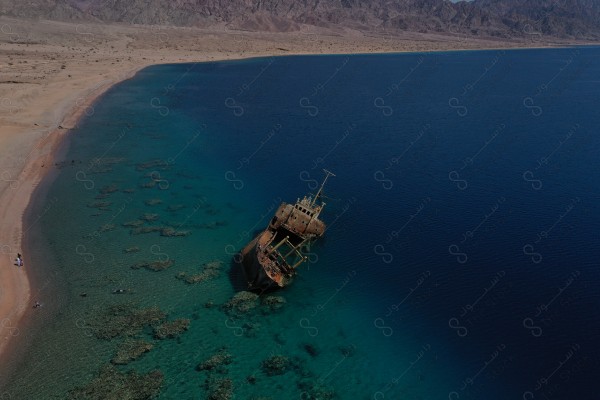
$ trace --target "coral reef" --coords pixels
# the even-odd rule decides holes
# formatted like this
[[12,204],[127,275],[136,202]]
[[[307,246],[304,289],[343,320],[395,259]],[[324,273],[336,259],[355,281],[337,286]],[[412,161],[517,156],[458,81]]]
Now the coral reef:
[[212,216],[216,215],[220,213],[220,210],[215,208],[211,206],[212,207],[207,208],[205,211],[206,214]]
[[228,314],[245,314],[256,307],[258,304],[258,295],[254,293],[246,291],[242,291],[237,293],[226,303],[223,306],[225,310]]
[[139,227],[144,224],[144,221],[140,220],[132,220],[134,221],[129,221],[122,224],[122,226],[126,227],[130,227],[134,228]]
[[230,365],[233,360],[232,356],[223,349],[217,353],[212,356],[208,359],[199,364],[196,368],[199,371],[203,371],[216,372],[222,374],[226,374],[227,372],[226,365]]
[[336,395],[333,389],[318,382],[315,382],[314,379],[306,379],[298,382],[298,387],[302,392],[301,398],[308,400],[330,400],[335,399]]
[[244,334],[244,336],[249,337],[255,337],[258,333],[260,331],[261,325],[260,323],[252,322],[245,322],[242,327]]
[[[144,202],[147,206],[152,206],[160,204],[163,202],[161,199],[153,198],[154,199],[149,199]],[[155,181],[152,182],[156,183]]]
[[115,229],[115,225],[113,224],[103,224],[99,229],[100,232],[104,232],[111,231]]
[[156,226],[140,226],[130,230],[130,234],[132,235],[136,235],[149,233],[160,232],[162,229],[162,227]]
[[95,208],[103,210],[107,210],[112,204],[112,202],[108,201],[97,201],[90,203],[86,206],[90,208]]
[[136,170],[141,171],[143,171],[149,169],[167,169],[170,165],[167,160],[155,159],[142,163],[140,163],[136,164]]
[[175,263],[171,260],[166,260],[164,261],[158,260],[150,262],[141,262],[137,263],[130,267],[133,269],[137,269],[144,268],[155,272],[162,271],[170,267]]
[[166,318],[166,314],[157,307],[153,307],[146,309],[138,309],[130,304],[121,304],[119,305],[111,306],[104,315],[100,317],[98,323],[93,325],[95,327],[94,332],[97,337],[101,339],[112,339],[116,337],[121,337],[134,336],[140,333],[145,326],[155,326],[162,322]]
[[170,237],[183,237],[191,235],[191,231],[187,230],[178,230],[171,227],[157,226],[137,226],[130,230],[130,235],[137,235],[142,234],[159,232],[161,236]]
[[293,369],[294,363],[288,357],[281,355],[275,355],[270,357],[262,362],[261,367],[263,371],[266,375],[271,376],[281,375]]
[[111,361],[112,364],[121,365],[128,364],[128,363],[137,359],[147,352],[149,352],[154,346],[153,344],[143,340],[125,340],[119,347],[115,356]]
[[154,221],[158,220],[159,216],[159,214],[155,213],[144,213],[140,218],[140,220],[147,221],[147,222]]
[[267,306],[270,311],[275,311],[281,308],[285,305],[286,301],[284,297],[278,296],[267,296],[263,298],[262,299],[261,304],[265,306]]
[[228,400],[233,398],[233,383],[231,379],[227,378],[216,378],[210,375],[205,382],[204,387],[207,391],[207,400]]
[[220,227],[228,225],[227,221],[222,220],[211,222],[199,224],[198,227],[202,229],[207,229],[214,230]]
[[119,189],[117,185],[113,184],[112,185],[108,185],[101,188],[100,191],[101,194],[110,194],[118,191]]
[[145,182],[141,184],[140,183],[140,187],[145,188],[153,188],[157,185],[157,181],[153,180]]
[[68,400],[146,400],[154,398],[158,395],[163,384],[164,378],[162,372],[156,370],[143,375],[133,371],[125,373],[118,371],[114,366],[108,366],[101,369],[99,375],[89,383],[82,387],[75,388],[68,393]]
[[163,339],[172,338],[178,337],[181,333],[189,328],[190,323],[189,319],[180,318],[173,321],[163,323],[159,325],[154,328],[154,336],[159,339]]
[[164,227],[160,229],[160,234],[161,236],[172,237],[180,237],[189,236],[192,232],[188,230],[177,230],[173,228],[169,227]]
[[204,282],[219,277],[221,268],[223,264],[222,262],[217,260],[207,263],[203,265],[203,269],[199,274],[189,275],[184,272],[179,273],[176,277],[184,281],[189,284],[195,284]]
[[356,351],[356,347],[353,345],[348,345],[346,346],[339,346],[338,349],[343,356],[345,357],[349,357],[354,356],[354,355]]
[[185,205],[181,204],[178,204],[174,205],[170,205],[167,207],[167,211],[172,212],[174,212],[182,209],[186,207]]
[[309,343],[305,343],[301,346],[304,350],[304,351],[312,357],[316,357],[320,354],[320,350],[314,345]]

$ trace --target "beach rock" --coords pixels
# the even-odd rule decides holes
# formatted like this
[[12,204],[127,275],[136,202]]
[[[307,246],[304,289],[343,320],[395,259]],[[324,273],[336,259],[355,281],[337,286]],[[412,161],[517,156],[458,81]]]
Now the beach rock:
[[164,378],[162,372],[155,370],[145,374],[140,374],[134,371],[130,371],[125,373],[112,366],[108,366],[101,369],[98,376],[85,386],[78,387],[68,392],[68,400],[104,400],[111,399],[146,400],[154,398],[158,395],[163,384]]
[[190,324],[190,320],[181,318],[173,321],[162,323],[164,324],[159,325],[154,328],[154,337],[160,339],[174,338],[179,336],[182,332],[188,330]]
[[230,354],[223,350],[220,351],[201,363],[195,369],[199,371],[204,371],[215,372],[221,374],[226,374],[227,372],[226,365],[232,364],[233,358]]
[[132,361],[136,360],[144,354],[150,351],[154,346],[153,344],[143,340],[125,340],[119,347],[115,356],[111,361],[112,364],[118,365],[122,365],[127,364]]

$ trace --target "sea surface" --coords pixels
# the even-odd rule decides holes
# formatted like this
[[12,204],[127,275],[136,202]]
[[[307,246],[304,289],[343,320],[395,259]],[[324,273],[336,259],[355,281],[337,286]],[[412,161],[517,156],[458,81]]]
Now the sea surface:
[[[109,90],[70,133],[46,183],[40,186],[26,218],[26,264],[34,277],[33,299],[42,306],[26,310],[30,323],[19,335],[23,349],[1,375],[2,399],[123,398],[127,389],[140,393],[163,374],[158,399],[499,399],[597,399],[600,370],[600,47],[532,50],[504,50],[371,55],[297,56],[149,67]],[[322,219],[329,225],[324,238],[310,247],[309,260],[290,287],[255,298],[244,293],[244,278],[235,262],[236,252],[265,227],[278,205],[315,192],[324,176],[323,168],[336,174],[326,184]],[[146,349],[120,364],[115,356],[141,344]],[[179,321],[187,329],[164,335],[165,322]],[[112,383],[98,383],[112,373]],[[117,385],[121,394],[107,395]]]

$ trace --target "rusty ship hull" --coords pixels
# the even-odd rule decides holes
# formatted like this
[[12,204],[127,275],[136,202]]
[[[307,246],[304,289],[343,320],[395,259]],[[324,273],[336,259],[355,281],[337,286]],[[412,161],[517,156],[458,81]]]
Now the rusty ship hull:
[[248,289],[254,291],[269,291],[274,290],[280,287],[266,272],[264,268],[258,260],[258,255],[256,252],[256,244],[258,237],[251,241],[248,245],[241,253],[242,257],[241,265],[248,284]]
[[312,242],[324,234],[326,227],[319,217],[325,203],[320,201],[324,184],[329,176],[334,175],[326,170],[327,174],[316,196],[305,197],[297,200],[295,204],[282,203],[273,216],[267,228],[246,245],[240,253],[242,267],[247,280],[249,290],[255,290],[266,291],[284,287],[291,283],[299,266],[308,260],[304,253]]

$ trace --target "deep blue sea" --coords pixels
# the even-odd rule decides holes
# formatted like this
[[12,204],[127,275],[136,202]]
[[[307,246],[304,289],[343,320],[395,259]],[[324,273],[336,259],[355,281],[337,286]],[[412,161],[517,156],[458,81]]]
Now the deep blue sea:
[[[134,379],[100,388],[98,378],[119,350],[137,340],[152,349],[128,363],[115,365],[112,374],[162,372],[159,399],[451,399],[581,399],[597,399],[600,370],[600,176],[600,48],[533,49],[372,55],[296,56],[149,67],[106,93],[72,132],[44,189],[40,189],[28,216],[29,266],[37,277],[33,297],[43,306],[29,311],[32,326],[21,334],[24,350],[4,376],[3,399],[122,398]],[[317,188],[325,168],[337,174],[327,182],[323,220],[329,225],[324,238],[312,246],[309,260],[291,286],[232,309],[230,300],[245,288],[242,275],[232,258],[266,224],[281,201],[292,202]],[[168,320],[189,319],[189,328],[172,338],[158,338],[156,324],[144,321],[144,310],[159,308]],[[187,283],[186,276],[204,275],[199,283]],[[202,368],[216,354],[219,366]],[[274,295],[280,307],[270,305]],[[167,268],[153,272],[151,265]]]

